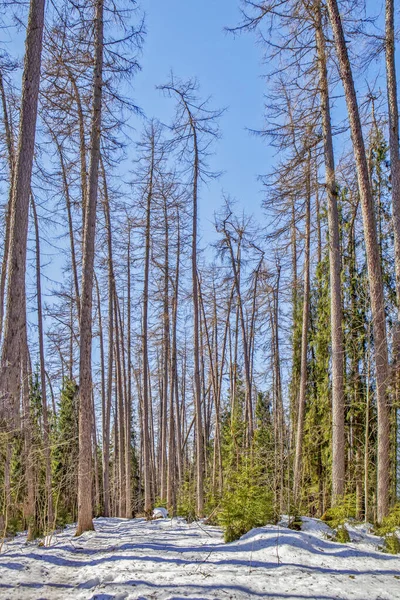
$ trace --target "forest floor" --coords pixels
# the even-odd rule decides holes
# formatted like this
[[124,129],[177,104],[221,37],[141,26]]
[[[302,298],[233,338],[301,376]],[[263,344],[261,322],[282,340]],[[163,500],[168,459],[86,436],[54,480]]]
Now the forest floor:
[[24,534],[6,542],[0,555],[0,598],[18,600],[89,599],[93,600],[152,599],[188,600],[264,598],[286,600],[311,598],[321,600],[346,599],[369,600],[400,600],[400,557],[384,554],[378,550],[380,539],[368,533],[368,527],[359,525],[348,528],[353,542],[345,545],[326,540],[327,526],[318,520],[304,519],[303,531],[293,531],[282,526],[268,526],[252,530],[236,542],[224,545],[221,529],[195,522],[188,525],[183,519],[165,519],[147,522],[143,519],[100,518],[95,520],[95,531],[74,539],[74,527],[70,526],[54,536],[48,548],[35,542],[27,543]]

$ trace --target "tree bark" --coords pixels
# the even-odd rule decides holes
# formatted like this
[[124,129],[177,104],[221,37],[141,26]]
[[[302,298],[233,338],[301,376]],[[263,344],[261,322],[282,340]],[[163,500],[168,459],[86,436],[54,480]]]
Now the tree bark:
[[29,207],[36,127],[44,21],[44,0],[31,0],[26,37],[24,68],[22,82],[22,91],[19,136],[13,184],[13,192],[11,214],[6,316],[0,368],[0,418],[5,420],[8,426],[17,425],[19,420],[19,401],[22,347],[23,342],[22,337],[26,322],[25,297],[25,278]]
[[13,192],[14,162],[14,157],[13,134],[7,107],[7,102],[3,79],[1,71],[0,72],[0,94],[2,103],[3,115],[3,120],[6,140],[9,168],[9,188],[8,201],[6,210],[5,227],[5,235],[0,280],[0,343],[2,338],[3,326],[4,312],[5,294],[9,251],[11,216],[11,211]]
[[152,507],[151,480],[151,463],[150,440],[149,401],[149,371],[148,348],[148,310],[150,250],[151,239],[150,235],[151,215],[151,208],[153,192],[154,163],[155,157],[155,142],[153,133],[151,140],[151,158],[146,208],[145,250],[143,301],[142,347],[143,359],[143,420],[142,424],[143,450],[144,486],[144,513],[150,514]]
[[127,269],[127,384],[126,407],[126,417],[125,430],[126,434],[125,449],[125,482],[126,486],[125,491],[126,496],[125,500],[126,514],[126,518],[132,518],[132,469],[131,462],[132,458],[131,454],[131,444],[132,395],[131,373],[132,369],[131,348],[131,223],[129,220],[128,227]]
[[325,171],[328,206],[330,281],[331,332],[332,350],[332,494],[333,504],[344,492],[345,464],[344,413],[344,354],[342,320],[341,275],[341,257],[337,192],[331,122],[329,89],[326,56],[326,48],[325,37],[322,24],[321,5],[318,3],[316,22],[316,38],[319,78],[324,149]]
[[388,513],[389,505],[389,463],[390,455],[389,451],[390,437],[389,402],[387,388],[389,384],[388,357],[388,347],[387,343],[383,284],[372,192],[369,177],[367,160],[353,77],[338,6],[337,0],[327,0],[327,6],[333,32],[340,73],[344,88],[356,166],[359,192],[362,209],[367,260],[375,349],[377,412],[378,410],[378,454],[377,477],[377,519],[379,523]]
[[396,283],[396,293],[398,316],[397,318],[400,322],[400,164],[399,141],[399,124],[398,105],[397,82],[395,62],[395,41],[394,18],[394,0],[386,0],[385,21],[386,75],[387,87],[389,125],[389,139],[391,171],[392,210],[394,241],[395,261]]
[[304,430],[304,424],[307,384],[307,363],[308,341],[309,312],[310,290],[310,208],[311,200],[310,177],[310,153],[308,156],[306,170],[306,207],[305,240],[304,273],[302,337],[301,338],[301,359],[300,382],[298,409],[297,427],[296,444],[294,466],[294,478],[293,489],[294,501],[298,505],[300,498],[302,471],[302,461]]
[[50,447],[50,433],[48,417],[45,364],[43,323],[41,281],[41,267],[39,230],[37,213],[34,199],[32,195],[31,201],[34,219],[35,234],[36,242],[36,287],[37,297],[38,331],[39,346],[40,368],[41,394],[42,400],[43,428],[43,436],[45,463],[45,476],[47,500],[47,513],[48,529],[50,530],[53,524],[53,509],[52,486],[51,458]]
[[92,341],[92,298],[94,263],[94,254],[96,219],[96,210],[98,190],[98,176],[100,153],[102,99],[103,43],[103,0],[96,0],[95,19],[95,59],[93,79],[93,109],[91,131],[91,146],[87,202],[84,234],[83,255],[80,333],[80,347],[79,384],[80,388],[79,419],[79,454],[78,477],[78,523],[76,535],[80,535],[84,532],[93,529],[92,515],[93,515],[91,490],[92,486],[92,395],[91,357]]

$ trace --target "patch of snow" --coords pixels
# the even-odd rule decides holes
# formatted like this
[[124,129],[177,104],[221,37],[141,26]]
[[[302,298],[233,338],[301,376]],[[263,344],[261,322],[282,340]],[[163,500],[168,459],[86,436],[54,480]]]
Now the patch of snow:
[[168,512],[166,508],[160,507],[156,507],[158,508],[154,508],[152,515],[154,519],[163,518],[168,518]]
[[400,557],[388,555],[377,551],[376,539],[365,526],[349,524],[352,543],[345,545],[326,540],[326,525],[316,519],[303,519],[303,531],[293,531],[281,525],[270,525],[252,530],[235,542],[224,545],[220,528],[194,522],[189,524],[182,519],[164,519],[159,520],[100,518],[94,521],[95,531],[74,539],[75,528],[71,526],[54,534],[50,547],[39,546],[37,542],[26,542],[26,534],[9,540],[0,557],[0,598],[6,600],[174,600],[249,599],[304,600],[308,599],[329,600],[400,600]]

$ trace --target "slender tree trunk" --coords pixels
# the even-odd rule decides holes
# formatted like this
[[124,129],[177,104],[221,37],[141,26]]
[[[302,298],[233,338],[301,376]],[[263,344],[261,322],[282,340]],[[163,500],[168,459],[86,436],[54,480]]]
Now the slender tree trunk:
[[80,319],[80,298],[79,283],[75,244],[74,226],[72,218],[71,200],[66,167],[62,148],[55,135],[52,136],[57,147],[60,161],[61,171],[66,204],[71,254],[71,264],[73,277],[75,296],[76,304],[77,308],[78,320]]
[[328,210],[330,278],[331,329],[332,351],[332,488],[333,503],[344,494],[345,462],[344,415],[344,352],[342,323],[341,274],[341,257],[337,195],[337,187],[335,179],[335,167],[331,123],[329,90],[326,57],[326,47],[321,15],[321,4],[317,5],[316,39],[319,73],[319,87],[320,91],[324,149],[326,186],[327,192]]
[[[389,120],[389,139],[391,171],[392,211],[394,242],[397,312],[397,322],[394,327],[393,339],[398,342],[400,338],[400,164],[399,141],[399,124],[397,82],[395,63],[395,34],[394,11],[394,0],[386,0],[385,20],[386,24],[386,72]],[[396,397],[398,397],[400,388],[400,348],[398,343],[393,343],[394,374],[395,380],[394,384]],[[400,410],[396,403],[394,418],[396,432],[400,425]],[[396,496],[398,484],[398,469],[396,469],[395,482]],[[397,445],[397,435],[395,439]]]
[[273,291],[273,309],[274,315],[273,319],[274,329],[274,366],[276,394],[276,430],[277,450],[276,463],[278,464],[279,494],[279,502],[280,510],[283,511],[284,469],[284,416],[281,371],[280,345],[279,332],[279,299],[280,287],[281,267],[278,263],[277,268],[277,274],[275,288]]
[[122,334],[122,330],[119,326],[118,319],[118,297],[114,288],[114,306],[115,328],[115,356],[117,387],[118,417],[118,453],[119,461],[118,465],[119,477],[118,501],[119,509],[119,516],[124,518],[126,509],[125,504],[126,491],[125,476],[125,425],[124,402],[121,361],[121,348],[120,346]]
[[[98,281],[96,274],[94,272],[97,300],[97,306],[99,329],[100,362],[101,376],[101,395],[102,417],[102,427],[103,433],[106,429],[105,425],[106,403],[106,395],[105,372],[104,340],[101,306],[101,299]],[[102,459],[103,481],[103,493],[101,497],[103,498],[103,512],[104,510],[104,442],[103,440]],[[99,510],[102,503],[99,499]]]
[[[165,253],[164,262],[164,272],[163,327],[163,383],[161,425],[161,495],[161,500],[166,499],[167,495],[167,433],[168,429],[167,416],[169,381],[170,343],[170,329],[169,306],[169,227],[167,205],[167,198],[164,198],[164,224],[165,230],[164,249]],[[170,419],[174,418],[170,413]]]
[[114,348],[114,291],[115,285],[113,261],[113,254],[112,231],[109,203],[107,180],[103,163],[100,159],[104,193],[103,205],[107,235],[107,250],[108,256],[107,261],[108,283],[108,353],[107,380],[106,399],[103,414],[103,429],[102,433],[103,449],[103,456],[102,461],[103,473],[104,515],[109,517],[110,511],[110,443],[111,413],[113,382]]
[[7,102],[2,74],[0,70],[0,91],[3,113],[3,119],[8,157],[9,169],[9,190],[5,222],[5,235],[0,280],[0,343],[2,338],[4,312],[5,294],[9,251],[11,216],[11,210],[13,194],[14,160],[14,155],[13,134],[10,119],[8,113]]
[[94,254],[97,198],[98,192],[98,175],[100,152],[102,93],[103,49],[103,0],[96,0],[95,29],[95,56],[93,88],[93,108],[91,138],[91,148],[88,191],[84,234],[80,331],[80,367],[79,440],[78,491],[78,523],[76,535],[80,535],[85,531],[93,529],[92,515],[93,517],[91,488],[92,472],[92,405],[91,398],[92,388],[91,365],[92,331],[92,296],[94,265]]
[[253,436],[253,420],[252,397],[252,386],[250,370],[249,344],[246,329],[240,282],[240,266],[238,269],[234,255],[231,238],[226,228],[226,223],[224,223],[224,230],[230,253],[232,267],[238,303],[238,307],[242,336],[243,350],[245,371],[246,391],[246,412],[248,429],[247,434],[247,442],[250,447]]
[[395,62],[395,39],[394,16],[394,0],[386,0],[385,20],[386,26],[386,36],[385,41],[386,55],[386,73],[388,104],[389,124],[389,142],[390,150],[392,206],[395,260],[396,284],[396,292],[398,316],[398,321],[400,321],[400,164],[399,141],[399,124],[398,105],[397,82]]
[[71,82],[76,102],[79,127],[80,166],[81,189],[82,205],[82,227],[84,232],[85,226],[87,195],[87,171],[86,148],[85,127],[85,123],[81,99],[79,88],[77,84],[76,79],[71,69],[67,65],[66,67],[69,78]]
[[5,420],[8,426],[18,425],[19,416],[19,397],[21,370],[22,340],[23,331],[26,326],[25,295],[25,280],[29,206],[36,128],[44,20],[44,0],[31,0],[26,36],[24,68],[22,80],[22,92],[19,135],[12,194],[8,271],[6,317],[0,369],[0,417]]
[[131,437],[132,401],[132,391],[131,374],[132,370],[131,347],[131,224],[129,221],[128,226],[127,270],[127,385],[126,408],[126,418],[125,429],[126,433],[125,452],[125,469],[126,497],[125,501],[126,509],[126,518],[132,518],[132,465]]
[[294,479],[293,490],[295,503],[298,504],[300,500],[300,496],[302,475],[302,461],[304,430],[304,424],[307,384],[307,363],[308,341],[309,312],[310,292],[310,208],[311,200],[310,177],[310,153],[307,160],[306,173],[306,213],[305,236],[304,277],[303,304],[302,336],[301,341],[301,360],[300,383],[298,406],[297,431],[294,467]]
[[38,323],[39,354],[40,360],[40,369],[41,391],[42,403],[43,425],[43,436],[45,463],[45,474],[47,501],[47,513],[48,529],[52,528],[53,520],[52,476],[51,469],[50,434],[48,416],[45,365],[44,342],[42,305],[41,278],[41,269],[40,244],[38,220],[34,198],[32,195],[31,201],[34,219],[35,234],[36,242],[36,289],[37,301]]
[[202,517],[204,513],[204,444],[201,404],[200,356],[199,323],[198,278],[197,269],[197,248],[198,220],[198,190],[199,168],[199,153],[196,127],[192,127],[194,150],[193,181],[192,194],[193,207],[192,224],[192,240],[191,257],[192,279],[193,312],[194,356],[194,395],[196,426],[196,486],[197,516]]
[[152,507],[151,478],[151,462],[150,439],[149,400],[149,370],[148,347],[148,316],[149,274],[151,242],[150,232],[151,220],[151,207],[153,192],[153,182],[154,170],[155,150],[154,146],[155,142],[154,135],[152,135],[151,142],[151,161],[149,177],[149,185],[147,197],[146,214],[145,245],[144,281],[143,296],[143,314],[142,337],[143,369],[143,420],[142,424],[143,450],[144,488],[144,513],[150,514]]
[[30,401],[30,391],[31,373],[28,347],[26,333],[26,329],[24,329],[23,336],[21,362],[22,395],[23,417],[24,452],[25,466],[25,472],[27,491],[25,500],[24,513],[28,529],[27,540],[31,541],[36,537],[37,529],[37,517],[35,508],[36,502],[35,475],[35,463],[34,459],[35,453],[33,445],[31,410]]
[[375,359],[377,384],[376,388],[378,417],[378,449],[377,482],[377,519],[380,523],[389,511],[389,465],[390,453],[389,449],[390,437],[389,401],[387,388],[389,384],[388,359],[388,350],[386,332],[385,309],[383,289],[383,284],[372,192],[369,178],[367,161],[358,106],[353,78],[344,33],[341,22],[337,0],[327,0],[327,6],[333,32],[340,73],[344,88],[348,113],[357,172],[359,193],[362,209],[366,250],[375,347]]

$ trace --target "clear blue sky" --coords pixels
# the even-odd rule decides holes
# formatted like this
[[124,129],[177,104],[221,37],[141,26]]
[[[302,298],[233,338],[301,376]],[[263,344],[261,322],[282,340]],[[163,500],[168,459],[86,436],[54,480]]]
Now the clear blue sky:
[[261,186],[256,176],[269,171],[272,155],[265,142],[249,133],[246,128],[261,128],[263,123],[263,95],[265,91],[265,82],[261,76],[265,69],[262,65],[260,48],[255,44],[255,36],[247,33],[237,36],[224,31],[224,27],[237,25],[240,19],[238,0],[143,0],[141,4],[146,13],[146,24],[147,32],[141,64],[142,71],[135,79],[135,100],[148,117],[156,117],[166,122],[171,115],[172,101],[165,98],[154,86],[166,82],[171,68],[179,78],[198,77],[203,97],[212,96],[212,105],[217,108],[228,107],[221,120],[222,139],[215,144],[215,155],[211,160],[212,169],[225,172],[220,178],[201,190],[200,219],[205,243],[212,231],[213,214],[221,203],[221,190],[233,196],[248,213],[261,213]]

